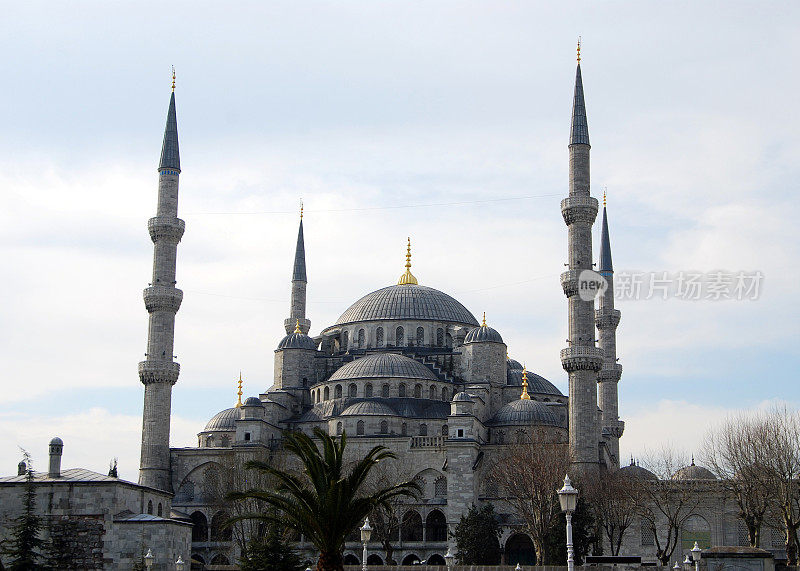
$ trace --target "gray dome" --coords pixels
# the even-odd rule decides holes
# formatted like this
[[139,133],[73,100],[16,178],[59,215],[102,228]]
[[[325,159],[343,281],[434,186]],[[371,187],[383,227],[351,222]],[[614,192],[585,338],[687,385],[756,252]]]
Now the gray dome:
[[511,358],[507,358],[507,363],[508,369],[513,370],[522,370],[523,366],[520,362],[516,360]]
[[658,480],[658,477],[653,473],[645,468],[644,468],[633,463],[620,469],[619,473],[626,476],[638,479],[649,480]]
[[467,334],[464,340],[464,343],[477,343],[484,342],[503,343],[503,340],[499,332],[488,326],[484,325],[470,330]]
[[340,416],[385,416],[387,415],[396,416],[397,412],[386,404],[376,401],[362,401],[351,405],[342,412]]
[[343,366],[333,373],[329,380],[332,381],[374,378],[391,378],[437,380],[433,372],[421,363],[403,355],[388,353],[381,353],[359,358]]
[[429,287],[417,285],[393,285],[370,293],[358,300],[340,316],[336,323],[338,325],[366,321],[389,320],[428,320],[455,323],[474,326],[478,326],[477,320],[462,304],[450,296],[438,290]]
[[307,335],[300,333],[291,333],[283,338],[279,343],[277,350],[290,349],[297,349],[316,350],[317,346],[313,339]]
[[203,431],[235,431],[235,421],[240,418],[240,412],[238,408],[234,407],[223,410],[218,413],[208,421]]
[[676,471],[672,478],[674,480],[715,480],[718,478],[711,471],[704,467],[695,465],[693,460],[691,465],[687,466]]
[[471,395],[463,391],[458,393],[453,397],[452,401],[455,402],[474,402],[474,400]]
[[258,397],[249,397],[243,402],[244,406],[260,406],[263,404],[262,403]]
[[527,399],[519,399],[511,402],[502,407],[489,422],[496,426],[521,425],[545,425],[550,426],[563,427],[563,423],[560,421],[558,416],[549,407],[542,403]]
[[61,438],[59,437],[55,437],[51,439],[50,444],[51,445],[56,445],[63,446],[63,442]]
[[[537,374],[527,371],[528,391],[531,394],[544,394],[558,396],[564,396],[557,387],[549,381]],[[507,386],[522,386],[523,369],[515,370],[507,370]]]

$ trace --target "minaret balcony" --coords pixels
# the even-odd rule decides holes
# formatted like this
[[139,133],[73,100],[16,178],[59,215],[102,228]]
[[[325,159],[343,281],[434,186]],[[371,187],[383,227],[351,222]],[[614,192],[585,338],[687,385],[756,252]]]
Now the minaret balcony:
[[148,228],[151,238],[154,243],[161,240],[179,243],[185,230],[185,223],[182,219],[169,217],[160,217],[156,216],[148,220]]
[[620,439],[624,432],[625,425],[624,421],[616,420],[617,421],[612,421],[606,426],[602,427],[602,433],[603,437],[608,438],[613,438]]
[[577,195],[579,196],[571,196],[566,198],[561,201],[561,209],[562,215],[566,224],[570,225],[576,222],[582,222],[591,224],[595,221],[599,207],[597,199],[590,196]]
[[143,296],[145,305],[148,312],[151,313],[158,311],[169,311],[175,314],[180,307],[183,295],[183,291],[174,287],[164,286],[151,286],[143,290]]
[[616,328],[621,320],[621,313],[619,310],[610,308],[603,308],[595,310],[595,324],[598,329]]
[[562,273],[560,276],[561,285],[564,292],[567,297],[571,297],[578,294],[579,290],[579,277],[581,270],[569,270]]
[[138,368],[140,380],[144,385],[155,383],[164,383],[168,382],[173,385],[177,382],[180,370],[179,364],[175,362],[163,360],[147,360],[139,363]]
[[570,347],[561,350],[560,355],[562,366],[567,372],[579,371],[583,370],[600,371],[605,357],[604,350],[596,347],[580,346]]
[[598,382],[616,382],[620,380],[622,372],[622,365],[615,362],[604,362],[598,374]]

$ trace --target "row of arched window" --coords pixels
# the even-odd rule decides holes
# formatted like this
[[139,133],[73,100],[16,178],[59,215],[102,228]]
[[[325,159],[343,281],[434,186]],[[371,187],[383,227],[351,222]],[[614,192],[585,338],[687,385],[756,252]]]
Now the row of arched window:
[[[148,500],[147,511],[148,515],[154,515],[154,505],[152,500]],[[159,518],[163,516],[163,507],[161,502],[157,504],[156,514]]]
[[[395,328],[394,346],[400,347],[411,345],[422,346],[426,344],[426,333],[424,327],[417,327],[414,338],[407,338],[404,326],[399,326]],[[364,328],[359,328],[356,333],[352,348],[350,345],[350,336],[348,331],[342,332],[341,339],[341,350],[346,351],[350,349],[363,349],[367,347],[366,332]],[[384,327],[377,327],[375,331],[375,347],[386,347],[385,335]],[[445,329],[440,327],[436,329],[435,347],[444,347],[445,343]]]
[[[379,429],[378,434],[389,434],[389,422],[383,419],[379,424]],[[365,435],[365,421],[359,420],[356,424],[356,435]],[[418,436],[428,436],[428,425],[425,423],[420,423],[418,430]],[[401,431],[400,436],[408,436],[408,426],[406,422],[402,422],[400,429]],[[339,421],[336,425],[336,434],[341,435],[343,431],[343,422]],[[441,427],[441,435],[447,437],[449,432],[448,426],[446,424]]]
[[426,517],[424,527],[422,518],[416,510],[409,510],[403,515],[399,531],[399,537],[393,539],[408,542],[439,542],[447,540],[447,525],[445,516],[440,510],[434,509]]
[[193,525],[192,530],[192,542],[225,541],[231,541],[232,537],[232,531],[230,527],[225,525],[230,516],[224,511],[216,512],[212,517],[210,527],[206,517],[201,511],[194,511],[190,517]]
[[[422,384],[414,384],[413,391],[413,398],[423,398],[423,395],[430,400],[437,400],[450,401],[457,391],[457,389],[444,386],[440,389],[435,385],[430,385],[426,391]],[[316,389],[311,391],[312,402],[316,404],[331,399],[331,392],[330,387],[326,387]],[[350,399],[360,397],[357,383],[350,383],[347,387],[347,395]],[[405,383],[399,383],[396,396],[402,398],[412,396]],[[364,390],[363,397],[370,398],[376,396],[374,384],[368,382],[364,386]],[[333,398],[338,399],[344,397],[344,388],[342,384],[338,384],[333,387]],[[390,384],[386,383],[381,386],[381,397],[388,398],[391,396],[391,389]]]

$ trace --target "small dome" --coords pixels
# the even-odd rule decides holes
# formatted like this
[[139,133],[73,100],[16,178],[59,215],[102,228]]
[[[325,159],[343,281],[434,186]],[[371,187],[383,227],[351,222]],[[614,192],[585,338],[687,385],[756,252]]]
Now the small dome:
[[258,397],[249,397],[244,401],[243,405],[246,406],[260,406],[263,404],[262,403]]
[[625,476],[642,480],[658,480],[658,477],[653,473],[645,468],[637,465],[632,461],[630,465],[621,468],[619,473]]
[[[557,387],[545,378],[530,371],[527,371],[528,391],[529,394],[542,394],[558,396],[564,396]],[[507,386],[522,386],[523,369],[517,370],[507,370]]]
[[388,415],[395,416],[398,414],[392,408],[382,402],[374,401],[362,401],[351,405],[342,412],[340,416],[384,416]]
[[297,349],[316,350],[317,346],[311,337],[302,333],[295,332],[286,336],[280,341],[277,350],[290,349]]
[[507,358],[507,365],[509,370],[521,370],[524,368],[522,364],[518,361],[514,359],[510,358]]
[[564,423],[560,421],[559,417],[551,408],[544,404],[539,402],[527,399],[519,399],[511,402],[502,407],[494,416],[489,423],[497,426],[520,425],[543,425],[560,427],[564,427]]
[[463,391],[458,393],[453,397],[452,401],[455,402],[474,402],[474,400],[471,395]]
[[693,460],[691,464],[676,471],[672,478],[674,480],[716,480],[717,478],[711,471],[704,467],[696,465]]
[[59,437],[55,437],[50,441],[50,445],[52,446],[55,445],[59,446],[63,446],[63,442],[61,438]]
[[209,420],[204,429],[204,431],[235,431],[235,421],[240,418],[240,409],[233,407],[224,410],[218,413]]
[[438,380],[434,373],[420,362],[405,356],[391,353],[383,353],[371,355],[357,359],[343,366],[333,373],[328,381],[333,381],[374,378],[390,378]]
[[471,343],[491,342],[496,343],[503,343],[503,340],[500,334],[494,329],[483,324],[482,326],[471,329],[467,334],[464,340],[464,344]]

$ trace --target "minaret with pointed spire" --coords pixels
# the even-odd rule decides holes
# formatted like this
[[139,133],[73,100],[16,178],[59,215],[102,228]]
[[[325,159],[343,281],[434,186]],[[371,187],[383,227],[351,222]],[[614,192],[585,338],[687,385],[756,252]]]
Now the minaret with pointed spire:
[[617,467],[619,467],[619,440],[624,430],[624,423],[618,419],[618,383],[621,377],[622,369],[616,356],[616,330],[622,314],[614,306],[614,289],[613,270],[607,214],[606,197],[604,191],[600,250],[598,271],[608,283],[608,287],[599,299],[599,307],[595,312],[595,324],[599,332],[599,347],[604,353],[603,364],[598,376],[598,403],[602,413],[602,435],[607,440],[609,450]]
[[291,288],[290,311],[290,315],[284,322],[285,329],[287,334],[291,334],[294,330],[297,322],[299,322],[300,329],[303,334],[308,334],[310,327],[310,321],[306,317],[306,298],[307,280],[304,243],[303,222],[303,206],[301,202],[300,215],[300,220],[297,239],[295,255]]
[[173,88],[170,99],[160,161],[158,168],[159,176],[157,214],[148,221],[148,229],[154,245],[154,253],[152,281],[142,294],[149,317],[149,326],[146,359],[138,365],[140,381],[145,385],[139,484],[171,492],[169,440],[172,386],[178,381],[179,365],[174,359],[174,334],[175,316],[181,304],[183,292],[176,288],[176,258],[177,248],[185,229],[185,222],[177,217],[180,165],[174,87],[175,74],[173,69]]
[[597,419],[597,374],[603,363],[603,352],[595,346],[594,301],[579,295],[581,271],[592,270],[592,227],[598,211],[598,201],[590,195],[590,147],[580,62],[580,46],[579,42],[569,147],[569,196],[561,201],[561,212],[568,229],[568,270],[561,275],[561,283],[568,300],[568,346],[561,351],[561,362],[569,377],[569,442],[574,464],[579,468],[588,468],[599,463],[599,447],[600,433]]

